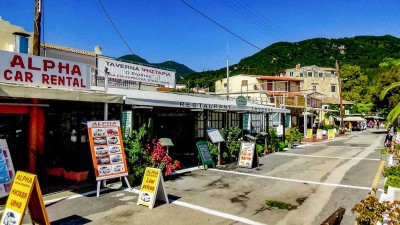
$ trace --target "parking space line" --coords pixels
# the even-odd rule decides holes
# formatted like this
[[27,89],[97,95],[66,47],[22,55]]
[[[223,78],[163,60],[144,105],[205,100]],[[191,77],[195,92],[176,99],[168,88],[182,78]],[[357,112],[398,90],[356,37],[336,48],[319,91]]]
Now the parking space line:
[[[212,215],[232,220],[246,224],[253,225],[268,225],[266,224],[260,223],[252,220],[234,215],[229,214],[214,210],[210,209],[200,206],[188,203],[178,200],[170,200],[169,202],[170,204],[174,204],[192,209],[206,213]],[[123,190],[125,191],[132,192],[136,194],[140,194],[140,190],[136,189],[129,190],[131,189],[127,188]]]
[[214,169],[211,168],[207,170],[210,170],[223,173],[230,173],[234,174],[247,176],[251,176],[259,178],[269,179],[286,181],[293,182],[301,183],[312,184],[327,186],[340,187],[344,188],[348,188],[364,190],[371,190],[371,187],[356,186],[352,185],[348,185],[329,183],[317,182],[313,181],[301,180],[285,178],[275,177],[263,175],[253,174],[246,173],[233,171],[229,171]]
[[281,153],[277,152],[279,153],[275,153],[276,155],[291,156],[302,156],[307,157],[324,158],[337,159],[354,160],[367,160],[376,161],[380,161],[381,159],[363,158],[356,158],[338,157],[325,156],[313,155],[298,154],[294,153]]

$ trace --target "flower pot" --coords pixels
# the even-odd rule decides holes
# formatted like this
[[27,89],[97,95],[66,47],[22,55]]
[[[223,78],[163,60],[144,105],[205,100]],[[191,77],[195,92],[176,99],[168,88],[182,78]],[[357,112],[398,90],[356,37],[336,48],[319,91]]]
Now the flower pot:
[[73,180],[77,182],[83,181],[87,179],[88,173],[89,171],[78,172],[70,171],[64,171],[64,178],[68,180]]
[[46,172],[48,175],[58,177],[63,176],[64,170],[64,168],[46,168]]

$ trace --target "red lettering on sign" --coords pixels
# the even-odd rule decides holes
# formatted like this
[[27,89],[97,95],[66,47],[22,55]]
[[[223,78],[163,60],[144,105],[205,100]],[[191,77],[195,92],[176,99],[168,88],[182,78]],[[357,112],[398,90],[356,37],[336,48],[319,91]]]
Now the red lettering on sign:
[[77,75],[81,76],[81,74],[80,67],[78,65],[74,65],[71,71],[72,76],[73,75],[77,74]]
[[44,71],[48,71],[46,70],[51,69],[55,68],[55,63],[53,61],[49,60],[43,60],[43,67]]
[[25,66],[23,62],[22,57],[18,55],[14,55],[14,56],[11,62],[10,61],[10,65],[11,67],[20,66],[21,68],[25,68]]
[[33,59],[30,57],[28,57],[28,69],[35,70],[42,70],[38,67],[34,67],[33,64]]
[[63,69],[65,69],[65,73],[68,74],[69,74],[69,65],[67,62],[64,66],[61,61],[60,63],[59,61],[58,68],[58,72],[61,73],[63,72]]

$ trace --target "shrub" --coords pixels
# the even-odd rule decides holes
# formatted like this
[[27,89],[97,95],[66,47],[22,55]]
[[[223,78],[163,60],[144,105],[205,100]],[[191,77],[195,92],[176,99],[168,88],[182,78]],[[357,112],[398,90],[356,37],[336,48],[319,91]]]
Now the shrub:
[[300,142],[303,137],[303,136],[302,132],[301,134],[298,128],[296,127],[291,127],[289,130],[288,134],[287,132],[286,139],[287,143],[291,145],[296,142]]
[[384,187],[384,191],[386,194],[389,186],[396,188],[400,188],[400,178],[399,176],[391,175],[392,176],[388,176]]
[[146,133],[146,125],[144,125],[137,130],[132,130],[130,134],[126,135],[123,140],[125,150],[127,159],[128,167],[128,172],[134,176],[134,180],[141,179],[147,166],[151,166],[151,158],[148,149],[145,149],[142,143],[142,139]]
[[180,168],[180,162],[176,160],[174,161],[168,154],[166,150],[162,147],[161,142],[157,142],[153,139],[153,149],[151,153],[152,159],[152,160],[154,167],[161,169],[161,170],[165,176],[169,175],[174,171]]
[[241,144],[242,130],[238,127],[232,127],[228,128],[222,128],[221,130],[221,134],[225,140],[226,148],[227,149],[221,149],[222,158],[229,162],[237,161]]

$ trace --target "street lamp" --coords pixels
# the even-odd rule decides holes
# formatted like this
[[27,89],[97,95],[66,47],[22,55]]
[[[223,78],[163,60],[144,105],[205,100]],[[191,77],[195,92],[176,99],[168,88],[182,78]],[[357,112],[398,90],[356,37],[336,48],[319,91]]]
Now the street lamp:
[[[189,89],[190,91],[189,86],[190,81],[188,79],[187,84],[187,93],[189,93]],[[180,76],[181,80],[184,80],[184,77]]]

